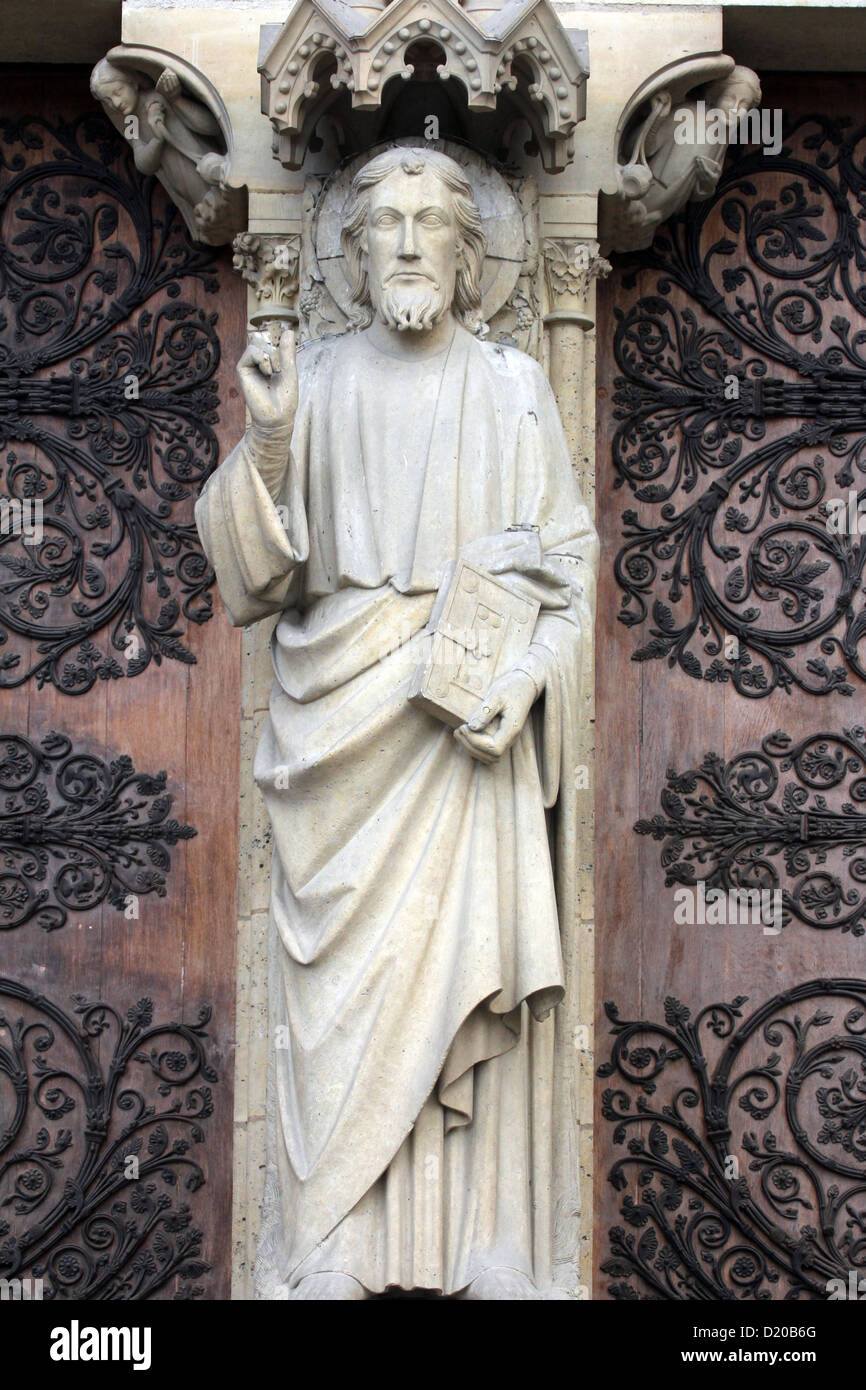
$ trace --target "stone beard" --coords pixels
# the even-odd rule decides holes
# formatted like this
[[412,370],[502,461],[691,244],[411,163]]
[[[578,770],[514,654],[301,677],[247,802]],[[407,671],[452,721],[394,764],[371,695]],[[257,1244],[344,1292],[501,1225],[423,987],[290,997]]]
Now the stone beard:
[[402,289],[383,287],[381,298],[375,305],[378,316],[387,327],[400,331],[424,331],[429,329],[442,318],[449,305],[439,285],[431,281],[415,288]]
[[[489,345],[468,329],[479,324],[480,221],[461,169],[443,155],[403,149],[377,157],[357,177],[344,237],[362,331],[309,344],[298,353],[298,401],[291,432],[267,403],[287,387],[269,361],[260,382],[249,377],[269,352],[260,342],[242,360],[240,372],[254,425],[206,485],[195,511],[199,530],[233,623],[246,624],[280,613],[273,640],[275,682],[254,771],[273,824],[268,1170],[256,1280],[260,1297],[363,1297],[394,1286],[481,1298],[556,1298],[554,1206],[573,1220],[574,1191],[561,1188],[570,1115],[555,1088],[555,1006],[563,996],[562,934],[570,932],[574,906],[575,761],[581,655],[592,621],[597,537],[576,489],[556,403],[540,366],[515,349]],[[538,597],[542,607],[528,657],[489,691],[478,721],[455,731],[407,700],[410,683],[429,646],[426,628],[440,586],[460,553]]]
[[380,290],[371,286],[371,300],[374,311],[385,327],[400,332],[425,332],[441,321],[450,308],[453,294],[453,284],[446,289],[438,280],[419,275],[402,278],[398,275],[385,280]]

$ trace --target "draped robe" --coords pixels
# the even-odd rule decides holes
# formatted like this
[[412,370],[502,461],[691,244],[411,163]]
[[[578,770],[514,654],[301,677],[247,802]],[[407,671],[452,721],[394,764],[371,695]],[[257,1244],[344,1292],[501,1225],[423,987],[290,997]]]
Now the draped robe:
[[[256,1282],[261,1296],[276,1297],[311,1270],[341,1269],[377,1292],[391,1284],[455,1292],[489,1264],[516,1266],[543,1286],[551,1281],[553,1154],[553,1007],[564,993],[560,929],[570,929],[574,880],[574,744],[581,703],[580,650],[592,623],[596,536],[576,487],[554,398],[541,367],[514,348],[486,344],[459,327],[445,351],[412,362],[377,350],[363,332],[310,344],[298,353],[300,397],[284,489],[276,505],[259,475],[249,434],[210,479],[195,509],[199,531],[232,621],[242,625],[279,612],[272,645],[275,683],[254,770],[273,824],[268,1170]],[[413,671],[425,657],[432,603],[458,552],[484,559],[508,554],[512,527],[531,528],[515,578],[542,601],[529,659],[544,692],[512,747],[491,767],[473,758],[444,723],[406,700]]]

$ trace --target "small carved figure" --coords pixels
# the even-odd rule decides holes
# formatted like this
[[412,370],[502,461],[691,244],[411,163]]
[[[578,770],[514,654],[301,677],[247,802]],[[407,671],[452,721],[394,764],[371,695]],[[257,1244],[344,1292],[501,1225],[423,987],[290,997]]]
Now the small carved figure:
[[[632,251],[649,248],[660,224],[682,209],[688,201],[705,199],[713,193],[720,178],[728,145],[739,128],[740,115],[758,106],[762,95],[757,75],[746,67],[736,66],[728,75],[704,87],[699,96],[677,102],[669,89],[654,92],[646,115],[635,129],[629,158],[617,167],[618,195],[601,199],[600,240],[607,250]],[[719,119],[710,123],[698,119],[699,112],[708,110],[718,113]],[[679,130],[690,131],[690,138],[684,140],[677,135]]]
[[130,67],[122,67],[106,58],[97,63],[91,76],[91,93],[100,101],[113,123],[130,143],[137,169],[144,175],[156,175],[178,207],[194,239],[216,246],[230,240],[243,221],[243,191],[226,187],[228,160],[218,121],[203,103],[185,94],[179,75],[166,66],[154,84],[145,74]]

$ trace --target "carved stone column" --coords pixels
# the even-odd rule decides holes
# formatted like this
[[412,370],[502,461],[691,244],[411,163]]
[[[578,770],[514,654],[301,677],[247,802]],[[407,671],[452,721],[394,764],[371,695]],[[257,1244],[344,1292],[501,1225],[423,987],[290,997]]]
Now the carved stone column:
[[[568,1120],[558,1128],[557,1158],[568,1170],[580,1172],[580,1297],[588,1297],[593,1243],[591,1136],[594,1075],[592,1041],[594,946],[594,830],[593,785],[595,760],[594,737],[594,635],[589,632],[582,654],[583,717],[574,749],[575,763],[572,774],[577,792],[576,917],[563,954],[567,983],[557,1051],[559,1074],[572,1095],[561,1098]],[[594,362],[595,282],[612,268],[599,253],[599,243],[590,237],[552,235],[542,240],[546,303],[547,367],[583,498],[594,513],[595,473],[595,379]]]
[[611,268],[609,262],[599,254],[598,242],[590,239],[557,237],[545,239],[542,248],[544,260],[548,310],[544,317],[549,339],[549,375],[573,459],[577,463],[579,483],[588,502],[593,494],[594,474],[592,454],[592,422],[586,423],[586,367],[586,335],[594,326],[594,288],[596,279],[607,275]]
[[233,240],[233,266],[251,288],[255,301],[255,306],[250,314],[250,325],[276,334],[276,342],[285,324],[295,327],[298,322],[297,300],[299,283],[300,237],[242,232]]

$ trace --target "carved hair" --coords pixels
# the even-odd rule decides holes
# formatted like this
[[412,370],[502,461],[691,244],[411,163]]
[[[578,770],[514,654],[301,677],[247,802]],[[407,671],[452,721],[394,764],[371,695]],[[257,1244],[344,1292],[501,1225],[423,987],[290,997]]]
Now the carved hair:
[[98,62],[91,73],[90,84],[91,93],[101,101],[100,91],[119,82],[136,90],[140,89],[142,81],[141,76],[133,72],[119,67],[104,58]]
[[708,85],[705,95],[708,106],[721,107],[732,92],[745,88],[754,102],[758,105],[763,97],[760,82],[756,74],[747,67],[738,64],[724,77]]
[[366,164],[355,177],[344,217],[341,240],[346,262],[352,302],[357,307],[349,326],[355,330],[367,327],[373,318],[368,272],[363,263],[361,244],[368,214],[370,190],[398,168],[411,175],[421,175],[428,166],[451,193],[459,237],[458,263],[452,309],[458,321],[471,332],[482,337],[487,330],[481,314],[481,274],[487,245],[481,217],[475,202],[471,186],[458,164],[440,152],[431,149],[398,147],[387,150]]

